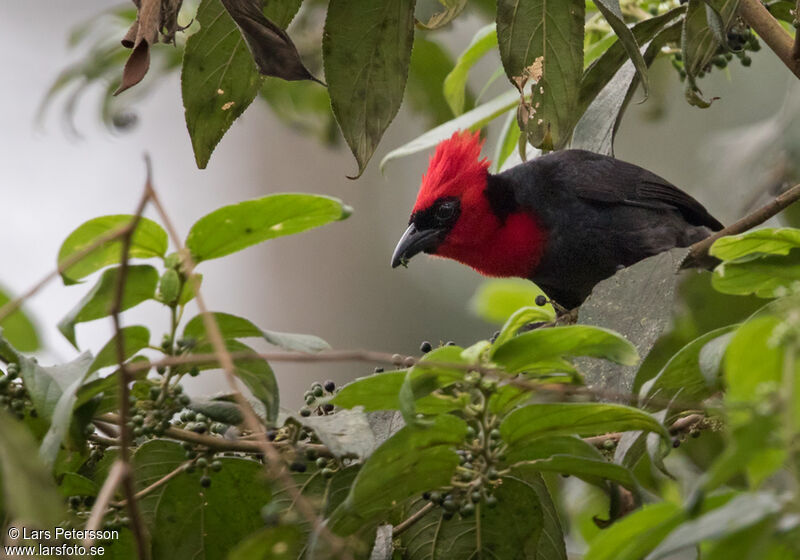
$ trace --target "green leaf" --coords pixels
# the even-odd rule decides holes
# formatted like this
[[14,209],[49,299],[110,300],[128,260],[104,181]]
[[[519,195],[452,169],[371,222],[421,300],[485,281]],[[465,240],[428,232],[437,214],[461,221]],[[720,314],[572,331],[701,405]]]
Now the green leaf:
[[712,278],[712,286],[718,291],[729,294],[741,295],[754,294],[759,297],[766,298],[781,297],[796,292],[800,279],[800,251],[795,251],[786,256],[778,255],[769,255],[751,260],[733,261],[723,262],[715,268]]
[[50,424],[41,444],[39,452],[41,458],[48,465],[52,465],[55,461],[62,443],[70,427],[73,411],[77,402],[77,393],[89,373],[89,367],[92,362],[91,353],[85,352],[73,361],[62,365],[43,367],[31,359],[25,358],[20,361],[20,373],[36,410]]
[[475,131],[481,128],[491,121],[517,105],[519,101],[519,93],[515,91],[508,91],[458,117],[428,131],[411,141],[389,152],[380,163],[380,169],[383,170],[386,164],[391,160],[407,156],[434,147],[440,142],[452,136],[454,132],[461,130]]
[[711,10],[710,5],[717,12],[719,20],[724,29],[716,32],[724,35],[730,27],[736,17],[739,0],[689,0],[683,28],[681,46],[684,68],[687,74],[686,87],[686,97],[690,104],[705,108],[711,104],[702,98],[701,93],[696,84],[696,77],[711,60],[721,46],[727,49],[727,45],[722,45],[718,42],[715,32],[709,25],[708,14]]
[[676,398],[682,401],[695,402],[702,401],[718,390],[720,385],[718,377],[721,371],[721,363],[724,351],[737,325],[732,325],[711,331],[695,339],[686,345],[672,357],[657,375],[642,386],[640,393],[645,399],[656,398],[663,402]]
[[610,527],[601,532],[590,544],[585,560],[639,560],[646,554],[653,550],[663,538],[686,518],[683,511],[678,505],[668,502],[662,502],[654,504],[648,504],[617,521]]
[[572,129],[581,114],[577,112],[581,77],[583,72],[584,0],[562,0],[558,2],[548,2],[544,0],[497,0],[497,35],[501,59],[507,76],[514,84],[514,78],[520,76],[537,58],[542,57],[542,78],[534,85],[531,103],[536,111],[528,125],[528,140],[535,147],[549,150],[561,148],[569,142]]
[[[341,388],[330,402],[342,408],[351,408],[362,406],[365,411],[390,410],[401,410],[399,393],[405,382],[406,370],[399,370],[369,376],[357,379]],[[439,414],[462,409],[467,401],[462,399],[433,394],[423,397],[416,401],[416,412],[424,414]]]
[[161,276],[158,287],[158,299],[169,306],[176,303],[182,291],[180,278],[178,273],[175,269],[169,268]]
[[495,31],[495,24],[489,24],[478,30],[470,43],[457,60],[455,65],[445,79],[443,85],[444,96],[452,112],[456,117],[464,113],[467,83],[470,70],[483,56],[497,46],[497,35]]
[[4,410],[0,410],[0,423],[4,427],[0,432],[0,478],[3,488],[3,510],[12,514],[13,518],[42,529],[53,529],[61,522],[64,508],[50,471],[39,459],[36,449],[36,442],[24,424],[10,417]]
[[[628,59],[628,55],[624,46],[620,41],[616,41],[598,58],[589,66],[583,74],[580,85],[580,93],[577,113],[581,116],[593,101]],[[631,30],[638,44],[643,45],[654,40],[655,37],[672,24],[682,21],[682,17],[685,11],[685,6],[679,6],[663,14],[645,20],[633,26]]]
[[800,230],[793,228],[765,228],[737,235],[723,237],[714,242],[709,251],[710,255],[725,261],[730,261],[742,259],[746,257],[758,257],[768,255],[789,255],[792,249],[800,247]]
[[533,440],[547,436],[569,435],[576,434],[582,436],[602,435],[609,432],[642,430],[660,433],[667,441],[670,435],[661,424],[648,414],[638,409],[621,405],[594,403],[548,403],[546,404],[533,404],[514,410],[501,422],[500,429],[503,440],[513,449]]
[[469,517],[458,516],[450,520],[444,520],[442,508],[434,508],[400,537],[407,560],[420,560],[434,558],[478,558],[546,560],[567,560],[564,544],[564,538],[553,501],[540,474],[528,468],[513,468],[508,475],[500,479],[502,483],[492,492],[498,503],[494,508],[487,507],[484,502],[477,503],[475,514]]
[[493,344],[493,348],[490,356],[494,356],[494,351],[516,335],[519,330],[530,323],[543,322],[553,322],[555,319],[555,313],[550,304],[545,306],[525,307],[519,309],[512,315],[508,319],[501,329],[499,334]]
[[466,422],[451,415],[439,415],[434,418],[431,425],[423,428],[407,426],[399,431],[376,449],[362,467],[355,479],[345,500],[332,514],[329,523],[331,530],[340,535],[349,535],[374,520],[407,498],[423,491],[447,485],[460,459],[453,448],[463,441],[466,434]]
[[[263,527],[259,511],[272,497],[263,474],[263,466],[257,462],[245,459],[223,457],[221,472],[210,473],[211,485],[205,489],[200,484],[201,470],[191,473],[181,473],[145,497],[142,504],[143,516],[149,521],[154,558],[226,558],[229,551],[248,535]],[[155,440],[143,444],[136,452],[134,458],[137,484],[151,484],[169,473],[183,460],[184,451],[177,442]],[[176,464],[179,456],[183,459]]]
[[347,218],[352,210],[336,198],[318,195],[292,193],[290,194],[276,194],[220,208],[198,220],[192,227],[187,237],[186,244],[197,262],[221,257],[270,239],[297,233],[335,221]]
[[[277,382],[273,371],[268,362],[259,358],[236,358],[234,362],[234,373],[240,379],[253,395],[257,399],[266,407],[266,419],[270,422],[275,422],[279,411],[279,396]],[[229,339],[225,341],[226,347],[230,353],[244,352],[256,354],[254,349],[236,340]],[[195,354],[214,354],[214,348],[210,343],[198,344],[191,352]],[[220,368],[219,364],[215,362],[193,364],[201,370]]]
[[627,53],[635,68],[644,91],[645,97],[647,97],[649,91],[648,70],[648,65],[645,61],[640,51],[640,47],[633,32],[626,24],[620,7],[619,0],[596,0],[595,4],[598,9],[614,31]]
[[601,358],[625,365],[632,365],[638,362],[638,354],[632,344],[614,332],[604,329],[587,325],[572,325],[559,327],[536,329],[519,335],[496,347],[491,358],[512,373],[521,372],[534,367],[541,362],[546,362],[555,358],[566,358],[580,356]]
[[217,399],[192,399],[187,408],[199,413],[203,414],[213,421],[221,422],[231,425],[238,425],[244,422],[244,416],[240,408],[236,403],[225,400]]
[[749,320],[737,329],[727,347],[724,360],[724,372],[727,391],[725,397],[730,403],[755,402],[771,387],[779,386],[783,369],[784,350],[777,345],[773,335],[782,322],[778,317],[768,315]]
[[203,0],[198,9],[196,18],[201,27],[199,31],[191,35],[186,43],[181,74],[181,85],[186,121],[197,165],[201,169],[205,168],[214,149],[233,122],[241,115],[254,99],[262,81],[246,43],[236,25],[219,0]]
[[500,134],[500,139],[497,144],[493,160],[494,172],[499,172],[503,170],[503,166],[518,147],[520,139],[521,133],[517,119],[517,114],[513,111],[509,111]]
[[[328,343],[315,335],[286,333],[261,330],[257,326],[247,319],[230,314],[215,311],[213,315],[224,339],[249,338],[256,337],[265,339],[269,343],[289,351],[314,352],[330,349]],[[199,341],[207,340],[205,328],[202,315],[196,315],[186,325],[183,332],[183,338],[193,338]]]
[[[85,222],[69,234],[59,249],[58,258],[59,267],[76,254],[85,250],[99,239],[125,228],[135,217],[131,215],[110,215],[96,218]],[[107,266],[120,263],[121,253],[121,243],[118,239],[104,243],[61,273],[65,285],[74,284],[79,280]],[[161,226],[149,219],[141,217],[131,238],[129,258],[151,258],[164,256],[168,246],[167,234]]]
[[[75,324],[87,322],[106,317],[110,314],[116,293],[120,268],[116,267],[105,271],[95,285],[67,315],[58,324],[59,331],[77,348],[75,333]],[[155,293],[158,280],[158,272],[150,265],[132,265],[128,267],[120,310],[123,311],[133,307],[144,301],[155,298]]]
[[370,0],[330,0],[328,7],[323,38],[323,58],[326,78],[328,82],[332,108],[344,136],[358,164],[358,177],[362,173],[384,133],[399,109],[406,84],[414,34],[414,0],[387,0],[377,3]]
[[686,521],[674,530],[647,556],[647,560],[656,560],[667,557],[672,554],[689,546],[697,544],[707,540],[715,540],[755,524],[780,511],[782,507],[782,501],[779,496],[766,492],[742,493],[721,506],[706,513],[694,519]]
[[[140,350],[148,347],[150,338],[150,332],[145,326],[130,326],[120,330],[123,340],[124,354],[123,354],[125,361]],[[117,348],[116,345],[118,336],[114,335],[103,347],[98,353],[88,370],[91,373],[102,368],[118,364]]]
[[[471,299],[469,305],[473,312],[486,321],[503,324],[519,309],[536,305],[535,301],[538,296],[546,296],[540,288],[528,280],[517,278],[506,278],[504,279],[492,279],[483,282]],[[555,315],[551,304],[540,307],[544,313]]]
[[[25,313],[22,308],[19,308],[0,321],[0,329],[4,338],[17,350],[23,352],[34,352],[40,348],[40,340],[35,326],[31,320]],[[0,289],[0,309],[12,300],[7,293]]]
[[227,556],[227,560],[295,560],[302,557],[304,548],[306,544],[306,539],[301,530],[294,526],[287,525],[266,528],[240,542]]
[[415,111],[426,116],[429,126],[435,126],[450,119],[452,114],[442,91],[442,83],[453,67],[453,62],[447,50],[438,43],[423,37],[417,37],[414,43],[409,70],[406,98]]
[[567,455],[553,455],[555,456],[540,459],[526,460],[517,464],[526,466],[538,472],[548,472],[571,475],[602,488],[607,488],[606,480],[616,482],[630,490],[638,490],[638,484],[628,469],[620,465],[608,462],[602,458],[592,459]]

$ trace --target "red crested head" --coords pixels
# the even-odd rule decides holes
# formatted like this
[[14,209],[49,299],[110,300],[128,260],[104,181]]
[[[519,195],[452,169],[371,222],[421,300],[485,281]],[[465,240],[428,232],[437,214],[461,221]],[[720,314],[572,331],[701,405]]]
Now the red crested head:
[[473,196],[479,195],[486,187],[486,179],[490,163],[488,159],[479,159],[484,141],[480,139],[479,132],[457,131],[449,138],[439,143],[430,159],[427,172],[423,175],[420,190],[413,212],[427,209],[439,199],[447,197],[462,197],[466,194]]
[[490,161],[479,158],[483,143],[478,132],[459,131],[439,144],[422,179],[420,190],[409,221],[409,226],[396,248],[392,258],[392,267],[406,263],[412,256],[421,252],[454,259],[490,276],[528,276],[539,261],[544,248],[545,234],[532,212],[522,210],[516,200],[514,192],[499,185],[488,172]]

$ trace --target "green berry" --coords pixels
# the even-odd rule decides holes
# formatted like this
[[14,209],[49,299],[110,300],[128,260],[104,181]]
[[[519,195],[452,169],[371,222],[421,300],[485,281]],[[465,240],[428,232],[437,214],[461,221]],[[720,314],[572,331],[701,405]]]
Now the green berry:
[[441,493],[437,491],[434,491],[430,493],[430,501],[438,505],[441,505],[443,499]]
[[309,417],[311,414],[311,410],[308,408],[304,407],[300,409],[300,415],[303,417]]
[[207,488],[211,486],[211,478],[207,475],[205,475],[200,478],[200,484],[203,488]]
[[166,367],[164,366],[158,366],[156,369],[157,373],[160,375],[164,375],[166,372]]
[[199,468],[206,468],[208,465],[208,460],[204,457],[199,457],[195,462],[196,466]]
[[138,426],[142,426],[144,423],[145,418],[141,414],[137,414],[132,417],[132,421],[134,425]]
[[458,509],[458,505],[455,501],[452,496],[448,495],[443,501],[441,505],[445,511],[453,512]]
[[133,435],[136,437],[140,437],[144,435],[144,428],[140,427],[135,427],[133,431]]
[[18,376],[19,372],[19,366],[15,363],[10,363],[7,368],[7,374],[8,378],[12,380],[16,378]]
[[473,503],[478,503],[481,499],[481,495],[480,491],[476,490],[471,493],[470,498]]
[[328,464],[328,459],[321,457],[320,457],[316,459],[316,466],[321,469],[326,467]]
[[320,385],[316,385],[312,390],[313,395],[316,397],[322,397],[324,394],[324,390],[322,386]]
[[749,56],[745,55],[746,56],[742,56],[740,61],[742,65],[743,66],[747,67],[751,66],[752,62],[752,60]]
[[491,439],[496,439],[494,440],[500,439],[501,435],[499,429],[495,428],[490,431],[489,435]]
[[186,406],[190,404],[191,400],[190,397],[184,394],[181,394],[178,399],[178,401],[182,406]]
[[200,372],[199,367],[195,366],[193,366],[189,371],[190,376],[192,377],[196,377],[198,376]]
[[498,504],[498,500],[495,496],[491,495],[486,498],[486,503],[487,507],[491,508],[495,508]]
[[311,406],[316,402],[315,396],[312,393],[305,398],[305,401],[306,405]]
[[475,512],[475,506],[473,503],[469,502],[462,505],[459,511],[462,517],[468,517],[472,516]]
[[8,388],[9,385],[11,380],[8,376],[3,375],[0,379],[0,391],[3,391]]
[[217,472],[219,472],[222,468],[222,462],[219,460],[215,460],[210,463],[210,467],[212,471]]
[[466,430],[466,435],[465,439],[470,440],[475,438],[476,436],[476,432],[475,430],[472,426],[468,426]]
[[196,416],[195,420],[198,422],[202,423],[207,422],[208,419],[207,416],[201,413],[197,413]]
[[335,473],[334,469],[328,468],[327,467],[322,469],[321,473],[324,478],[329,479],[333,477]]

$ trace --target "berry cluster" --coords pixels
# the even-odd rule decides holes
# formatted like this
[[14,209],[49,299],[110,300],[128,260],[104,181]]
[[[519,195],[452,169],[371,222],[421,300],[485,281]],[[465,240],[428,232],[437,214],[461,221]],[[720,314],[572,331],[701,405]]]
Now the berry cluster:
[[186,473],[192,473],[199,469],[203,472],[200,481],[200,485],[205,488],[210,487],[212,482],[210,473],[221,471],[223,466],[221,460],[215,458],[215,452],[205,448],[200,448],[189,442],[182,442],[186,459],[192,461],[186,468]]
[[333,381],[329,380],[322,384],[318,382],[313,383],[310,389],[304,393],[304,398],[306,406],[300,409],[300,415],[304,417],[308,417],[315,413],[318,415],[326,415],[334,412],[334,405],[326,401],[336,392],[336,386]]
[[29,396],[19,375],[19,366],[15,363],[10,363],[7,368],[7,372],[4,376],[0,371],[0,405],[18,419],[23,419],[27,411],[32,417],[36,417],[37,413],[33,407]]
[[[703,78],[715,68],[726,68],[735,55],[743,67],[749,67],[753,62],[747,52],[757,52],[762,48],[758,39],[747,25],[739,21],[727,34],[727,40],[730,50],[720,47],[717,52],[705,66],[697,74],[696,78]],[[681,81],[685,81],[687,74],[681,52],[675,52],[672,57],[672,65],[678,73]]]

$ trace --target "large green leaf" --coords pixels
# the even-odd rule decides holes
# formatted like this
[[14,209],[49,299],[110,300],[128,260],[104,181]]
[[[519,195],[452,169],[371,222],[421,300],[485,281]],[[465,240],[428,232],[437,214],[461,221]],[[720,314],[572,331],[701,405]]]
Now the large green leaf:
[[387,0],[380,2],[369,0],[331,0],[328,5],[323,41],[323,59],[332,107],[345,139],[358,163],[358,177],[362,173],[384,133],[399,109],[406,84],[414,34],[414,0]]
[[697,338],[686,345],[670,359],[657,376],[643,385],[640,393],[645,399],[656,398],[662,402],[676,398],[681,401],[690,402],[698,402],[708,397],[719,389],[719,377],[723,355],[736,324],[711,331]]
[[[126,360],[143,348],[147,348],[149,344],[150,334],[149,330],[143,326],[130,326],[121,329],[120,333],[123,341],[123,359]],[[89,373],[93,372],[104,367],[118,364],[117,343],[118,335],[114,335],[102,348],[97,354],[89,369]]]
[[463,114],[456,118],[428,131],[411,141],[391,151],[381,160],[380,167],[382,171],[388,161],[407,156],[434,147],[443,140],[451,137],[454,132],[461,130],[478,130],[494,119],[516,106],[519,101],[519,94],[515,91],[508,91],[491,100]]
[[724,372],[727,391],[725,397],[730,403],[754,402],[771,386],[779,386],[783,370],[784,350],[775,344],[774,336],[782,322],[778,317],[767,315],[749,320],[736,330],[727,347],[724,360]]
[[532,440],[548,436],[570,435],[575,434],[582,436],[600,435],[610,432],[644,430],[661,434],[666,439],[670,439],[667,430],[653,417],[638,409],[621,405],[594,403],[549,403],[529,405],[515,410],[504,419],[500,426],[502,438],[512,450]]
[[639,560],[646,554],[653,550],[666,535],[685,519],[684,511],[677,505],[669,502],[663,502],[654,504],[649,504],[619,520],[599,534],[591,543],[584,560]]
[[[261,330],[257,326],[247,319],[230,314],[215,311],[213,315],[224,339],[249,338],[256,337],[265,339],[269,343],[289,351],[314,352],[329,349],[329,344],[320,338],[313,335],[288,333]],[[183,334],[184,338],[193,338],[199,341],[207,341],[205,326],[202,315],[197,315],[190,320],[184,328]]]
[[290,194],[276,194],[223,207],[199,219],[191,228],[186,240],[186,245],[190,250],[196,262],[218,258],[270,239],[297,233],[341,219],[347,218],[352,210],[336,198],[318,195],[292,193]]
[[527,369],[535,369],[537,364],[559,358],[582,356],[601,358],[625,365],[632,365],[638,362],[638,355],[633,345],[616,333],[602,328],[585,325],[572,325],[560,327],[535,329],[512,338],[493,349],[492,360],[503,366],[510,372],[521,372]]
[[4,427],[0,431],[0,479],[3,489],[3,510],[12,514],[14,519],[25,522],[27,526],[53,530],[62,520],[64,506],[49,470],[38,458],[35,440],[23,423],[19,422],[12,418],[4,411],[0,409],[0,424]]
[[[223,560],[240,541],[263,526],[259,511],[271,498],[271,493],[263,476],[263,466],[257,462],[245,459],[224,457],[220,459],[223,468],[217,473],[210,473],[211,485],[207,489],[200,485],[200,479],[204,474],[202,470],[180,474],[146,497],[142,506],[144,517],[149,522],[154,558],[187,558],[198,557]],[[183,451],[177,442],[154,440],[138,448],[134,458],[138,485],[151,484],[166,475],[185,460]]]
[[467,81],[471,68],[488,52],[497,46],[497,35],[495,29],[495,24],[490,24],[477,31],[471,42],[458,58],[455,65],[443,82],[444,96],[454,116],[459,116],[464,112],[466,95]]
[[[58,324],[58,329],[71,343],[77,347],[75,335],[75,325],[82,322],[87,322],[106,317],[110,314],[116,294],[120,268],[116,267],[105,271],[95,285],[67,315]],[[146,300],[154,299],[159,276],[156,269],[148,265],[132,265],[128,267],[121,304],[121,311],[131,308]]]
[[185,49],[181,77],[182,92],[186,121],[198,168],[205,168],[215,147],[236,118],[240,116],[255,98],[262,81],[246,43],[234,22],[219,0],[203,0],[198,9],[196,18],[202,28],[188,38]]
[[569,142],[572,129],[580,115],[577,111],[581,77],[583,72],[584,0],[561,0],[555,3],[544,0],[498,0],[497,11],[497,32],[500,54],[506,74],[512,82],[538,58],[542,56],[542,77],[533,87],[531,103],[535,113],[528,125],[528,139],[532,145],[546,149],[561,148]]
[[[489,322],[504,324],[519,308],[534,306],[536,298],[540,296],[546,297],[543,291],[533,283],[527,280],[518,278],[499,278],[485,281],[478,288],[469,303],[471,309],[480,317]],[[542,307],[543,312],[551,315],[555,314],[552,307],[549,303]]]
[[[3,338],[17,350],[23,352],[33,352],[39,349],[40,345],[39,337],[34,324],[21,307],[0,321],[0,328]],[[7,293],[0,289],[0,309],[12,300]]]
[[492,493],[497,500],[497,506],[491,509],[483,503],[479,503],[473,516],[444,520],[442,508],[435,508],[423,517],[400,538],[408,560],[420,560],[434,558],[491,558],[515,560],[567,560],[563,535],[554,504],[541,475],[529,468],[521,467],[513,469],[501,479],[502,484]]
[[[99,239],[122,229],[135,218],[131,215],[109,215],[92,219],[82,224],[67,236],[59,249],[57,265],[62,266],[68,259],[85,250]],[[119,264],[121,257],[121,241],[116,240],[106,242],[63,271],[62,278],[65,284],[72,284],[96,271],[113,264]],[[164,257],[168,246],[167,234],[160,225],[146,218],[141,217],[131,238],[129,252],[129,258],[143,258]]]
[[334,532],[344,535],[353,533],[364,525],[373,522],[402,501],[418,493],[447,485],[460,459],[453,448],[465,439],[467,425],[464,421],[451,415],[438,415],[428,427],[407,426],[399,431],[375,450],[360,470],[345,501],[333,512],[329,524]]

